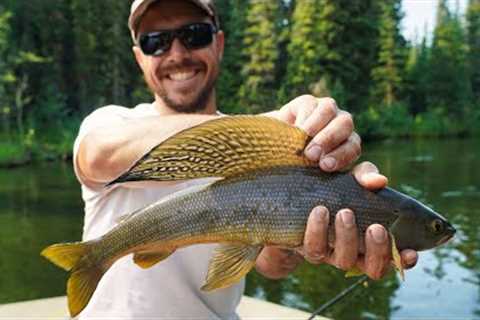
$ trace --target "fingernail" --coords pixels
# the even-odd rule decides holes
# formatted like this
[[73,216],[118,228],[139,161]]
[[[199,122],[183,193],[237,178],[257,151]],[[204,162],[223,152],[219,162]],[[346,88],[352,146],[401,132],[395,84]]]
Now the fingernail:
[[378,175],[379,174],[372,172],[371,172],[364,174],[363,177],[365,180],[375,179]]
[[337,162],[335,158],[331,157],[328,157],[321,160],[321,164],[322,168],[326,170],[331,171],[335,170],[336,166],[337,166]]
[[314,213],[313,211],[314,216],[314,220],[317,222],[323,223],[321,222],[326,222],[328,217],[326,210],[318,208],[315,208]]
[[416,264],[417,256],[415,252],[411,251],[407,251],[405,255],[405,263],[407,266],[408,267],[412,267]]
[[348,228],[354,227],[355,223],[355,221],[354,216],[352,212],[347,210],[345,210],[340,213],[342,221],[345,227]]
[[308,158],[313,161],[317,161],[319,160],[322,153],[322,152],[321,148],[317,145],[313,145],[313,146],[307,149],[305,153]]
[[311,253],[305,257],[310,262],[314,264],[318,264],[322,263],[325,259],[327,257],[323,254],[315,253]]
[[376,243],[378,244],[382,244],[385,243],[386,239],[386,235],[383,229],[382,229],[378,227],[374,227],[369,230],[371,235]]

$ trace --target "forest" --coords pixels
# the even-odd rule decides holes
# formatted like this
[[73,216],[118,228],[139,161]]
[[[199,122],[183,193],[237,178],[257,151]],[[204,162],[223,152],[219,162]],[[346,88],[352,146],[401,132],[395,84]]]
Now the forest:
[[[220,78],[217,83],[218,105],[224,113],[258,113],[280,107],[298,95],[333,96],[340,106],[354,115],[357,129],[364,139],[464,136],[478,135],[480,119],[480,0],[469,0],[466,12],[462,12],[449,0],[439,0],[435,28],[429,37],[408,41],[402,36],[401,25],[403,14],[400,0],[216,0],[222,28],[226,35],[226,49]],[[82,119],[95,109],[108,104],[115,104],[132,107],[138,103],[152,100],[132,53],[132,43],[127,25],[131,1],[106,0],[102,1],[68,0],[2,0],[0,4],[0,166],[21,164],[33,160],[48,160],[70,157],[73,142]]]

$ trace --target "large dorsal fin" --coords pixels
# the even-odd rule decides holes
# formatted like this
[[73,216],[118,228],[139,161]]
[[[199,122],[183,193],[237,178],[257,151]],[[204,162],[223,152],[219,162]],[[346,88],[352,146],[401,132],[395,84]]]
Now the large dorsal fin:
[[300,129],[275,119],[263,116],[232,116],[215,119],[176,134],[155,147],[140,160],[126,173],[111,183],[146,180],[156,180],[160,181],[179,180],[207,177],[228,177],[238,175],[253,170],[268,167],[298,165],[315,166],[314,162],[309,161],[304,155],[303,151],[310,139],[306,133]]

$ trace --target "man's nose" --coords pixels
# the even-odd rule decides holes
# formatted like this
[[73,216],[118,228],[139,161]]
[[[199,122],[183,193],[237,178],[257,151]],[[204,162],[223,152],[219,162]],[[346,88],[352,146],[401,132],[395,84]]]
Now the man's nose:
[[180,58],[184,58],[185,56],[190,54],[190,52],[183,44],[179,39],[175,38],[173,41],[169,51],[168,54],[170,59]]

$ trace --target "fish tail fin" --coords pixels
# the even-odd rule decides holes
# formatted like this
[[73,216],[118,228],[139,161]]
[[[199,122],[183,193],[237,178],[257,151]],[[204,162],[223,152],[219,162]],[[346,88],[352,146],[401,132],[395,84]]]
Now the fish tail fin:
[[40,254],[46,258],[54,264],[62,268],[67,271],[71,270],[78,264],[82,257],[86,255],[89,252],[90,246],[88,242],[78,242],[74,243],[65,243],[55,244],[48,247],[44,249]]
[[104,273],[104,271],[99,266],[93,266],[88,268],[82,268],[73,271],[68,281],[67,286],[68,305],[71,317],[74,317],[80,313],[86,306],[90,300],[98,284]]
[[89,255],[93,246],[91,242],[79,242],[75,243],[68,243],[56,244],[48,247],[41,252],[42,255],[56,265],[68,271],[72,272],[67,284],[67,291],[69,311],[72,317],[78,315],[85,307],[88,303],[104,273],[104,269],[101,264],[97,264],[90,262],[88,263],[82,258]]

